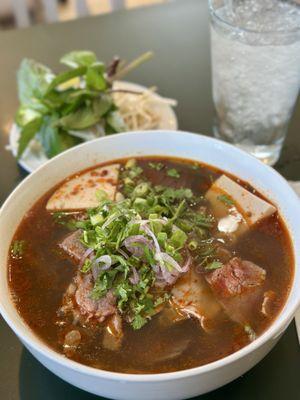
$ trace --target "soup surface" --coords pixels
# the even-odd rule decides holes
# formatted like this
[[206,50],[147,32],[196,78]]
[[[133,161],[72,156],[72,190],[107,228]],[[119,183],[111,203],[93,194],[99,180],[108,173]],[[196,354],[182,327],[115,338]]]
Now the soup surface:
[[224,357],[238,350],[256,338],[272,323],[285,303],[292,281],[294,262],[288,233],[275,208],[247,184],[207,166],[184,160],[153,157],[119,161],[91,169],[68,179],[44,195],[25,216],[15,234],[8,260],[8,278],[12,296],[19,313],[34,332],[53,349],[76,361],[96,368],[129,373],[162,373],[196,367]]

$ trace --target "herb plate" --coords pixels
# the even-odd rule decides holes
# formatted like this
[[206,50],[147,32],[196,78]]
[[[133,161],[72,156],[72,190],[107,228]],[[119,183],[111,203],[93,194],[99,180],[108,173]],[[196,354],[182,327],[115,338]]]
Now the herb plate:
[[[28,172],[31,173],[43,164],[48,161],[48,159],[39,143],[35,140],[32,140],[28,148],[24,152],[21,158],[18,162],[21,167]],[[157,129],[162,130],[178,130],[178,121],[175,113],[170,105],[160,103],[162,104],[153,104],[154,109],[160,116],[160,122]],[[9,148],[14,156],[15,157],[17,156],[18,142],[20,133],[18,126],[14,123],[11,128],[9,138]],[[114,84],[114,88],[131,91],[145,91],[147,88],[141,85],[124,81],[116,81]],[[153,92],[152,96],[158,98],[161,96]],[[91,133],[90,140],[96,138],[96,136],[93,137],[93,133]]]

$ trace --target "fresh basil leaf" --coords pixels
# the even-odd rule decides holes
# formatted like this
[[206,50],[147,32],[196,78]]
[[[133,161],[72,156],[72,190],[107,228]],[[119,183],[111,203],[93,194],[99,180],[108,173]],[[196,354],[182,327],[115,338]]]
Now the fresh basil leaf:
[[76,68],[80,66],[90,67],[88,66],[90,66],[97,61],[97,58],[95,54],[91,51],[79,50],[81,51],[72,51],[64,55],[60,60],[61,63],[68,66],[72,68]]
[[42,118],[40,117],[36,117],[38,118],[33,119],[29,122],[21,129],[20,136],[18,143],[18,147],[17,158],[19,159],[22,155],[29,143],[34,137],[39,130],[42,124]]
[[74,69],[63,72],[56,76],[52,81],[48,87],[46,94],[47,94],[57,87],[57,86],[70,80],[76,77],[78,77],[83,76],[86,72],[88,67],[82,66]]
[[21,63],[20,67],[17,73],[18,92],[21,105],[29,105],[36,101],[36,99],[41,99],[45,93],[50,83],[51,83],[55,76],[49,68],[33,60],[28,59],[24,59]]
[[101,118],[110,108],[112,104],[112,100],[107,96],[102,97],[93,100],[92,104],[79,109],[61,118],[57,122],[57,124],[67,130],[82,130],[87,129],[91,127],[97,123]]
[[100,91],[104,91],[107,87],[107,83],[104,75],[105,71],[105,67],[103,63],[96,63],[88,67],[86,75],[86,84],[88,88]]
[[111,97],[107,95],[104,95],[100,97],[95,99],[94,99],[92,104],[94,112],[100,117],[104,116],[112,107],[113,105],[113,101]]
[[85,107],[67,115],[58,120],[58,125],[62,127],[67,130],[81,130],[88,129],[99,121],[99,116],[95,113],[91,107]]
[[45,152],[48,158],[51,158],[69,148],[72,147],[81,142],[78,138],[71,136],[66,132],[61,131],[59,127],[55,126],[55,118],[51,118],[47,117],[44,122],[40,130],[39,134],[39,138],[41,142]]
[[38,118],[42,115],[38,112],[32,109],[25,106],[21,106],[18,110],[16,115],[15,117],[15,121],[19,127],[23,127],[33,120]]

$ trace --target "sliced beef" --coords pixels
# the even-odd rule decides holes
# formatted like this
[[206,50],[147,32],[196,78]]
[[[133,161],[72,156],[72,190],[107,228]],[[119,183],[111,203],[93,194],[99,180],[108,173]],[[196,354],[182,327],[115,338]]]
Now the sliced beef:
[[263,284],[265,280],[266,274],[265,270],[261,268],[252,262],[243,260],[237,257],[234,257],[222,267],[206,275],[206,279],[216,298],[220,303],[229,317],[236,322],[243,324],[249,323],[251,320],[253,315],[258,311],[262,301],[263,291]]
[[[60,310],[62,312],[72,312],[75,321],[84,324],[88,321],[94,322],[92,321],[103,322],[107,317],[116,313],[116,297],[111,290],[102,298],[98,300],[92,299],[91,294],[95,283],[92,273],[83,274],[79,269],[72,282],[69,286],[63,298],[63,304]],[[59,245],[72,260],[79,264],[86,253],[87,249],[80,241],[82,233],[82,230],[77,230],[66,237]]]
[[100,322],[104,321],[106,317],[111,315],[116,312],[116,298],[114,294],[110,291],[102,298],[98,300],[94,300],[91,298],[91,294],[94,284],[92,273],[84,274],[79,273],[75,279],[75,284],[77,285],[77,289],[75,295],[75,300],[79,308],[81,313],[89,318],[96,318]]
[[59,247],[74,261],[78,263],[80,262],[85,253],[87,249],[81,242],[82,230],[79,229],[72,233],[67,235],[63,241],[59,244]]
[[172,298],[175,305],[180,314],[183,314],[187,317],[194,317],[199,320],[203,329],[209,331],[213,328],[218,318],[219,314],[222,314],[222,309],[218,302],[215,298],[202,274],[197,273],[195,269],[192,268],[178,280],[172,290]]
[[64,314],[70,313],[73,315],[74,323],[78,323],[82,325],[86,324],[87,322],[96,323],[102,322],[109,316],[115,314],[117,310],[116,305],[116,296],[110,291],[102,298],[98,300],[92,299],[91,294],[94,284],[92,273],[83,274],[79,271],[68,288],[63,298],[62,306],[58,312]]

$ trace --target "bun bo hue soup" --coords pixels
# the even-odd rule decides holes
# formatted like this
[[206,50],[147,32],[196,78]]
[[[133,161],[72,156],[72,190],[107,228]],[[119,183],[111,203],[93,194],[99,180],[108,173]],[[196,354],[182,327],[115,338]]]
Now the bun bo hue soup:
[[175,371],[200,366],[231,354],[254,340],[272,323],[284,305],[291,286],[294,264],[289,236],[276,208],[246,183],[208,166],[185,160],[153,157],[121,160],[89,169],[69,178],[44,195],[26,214],[14,236],[8,261],[8,278],[12,297],[19,313],[34,332],[52,348],[71,359],[96,368],[128,373],[155,373]]

